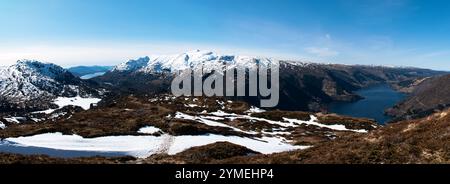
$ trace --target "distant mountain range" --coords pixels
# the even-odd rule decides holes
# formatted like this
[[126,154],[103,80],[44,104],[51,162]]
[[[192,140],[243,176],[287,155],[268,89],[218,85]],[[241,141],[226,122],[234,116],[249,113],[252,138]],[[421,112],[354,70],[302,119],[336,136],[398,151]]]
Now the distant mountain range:
[[172,73],[189,68],[195,68],[202,66],[204,70],[219,68],[223,68],[226,63],[230,67],[250,68],[255,67],[255,64],[266,65],[271,64],[274,59],[262,57],[239,56],[235,55],[219,55],[213,52],[196,50],[197,51],[192,51],[174,55],[150,56],[143,57],[136,60],[130,60],[115,66],[112,72],[120,72],[143,73],[152,74],[168,72]]
[[[322,64],[292,61],[280,61],[280,103],[276,108],[287,110],[308,110],[316,111],[325,110],[327,104],[333,101],[351,101],[361,98],[352,92],[354,91],[373,84],[382,83],[389,83],[393,85],[405,81],[414,79],[442,74],[441,72],[426,69],[412,68],[354,65]],[[233,55],[218,55],[213,52],[205,51],[193,51],[175,55],[163,56],[150,56],[128,61],[118,65],[104,75],[93,79],[101,84],[106,84],[114,89],[113,91],[121,91],[122,93],[147,94],[166,92],[170,91],[170,83],[174,72],[182,69],[191,68],[201,65],[207,68],[219,68],[226,64],[236,67],[252,67],[255,63],[266,65],[271,63],[276,60],[271,58],[239,56]],[[254,105],[258,106],[259,98],[245,97],[239,99],[244,100]]]

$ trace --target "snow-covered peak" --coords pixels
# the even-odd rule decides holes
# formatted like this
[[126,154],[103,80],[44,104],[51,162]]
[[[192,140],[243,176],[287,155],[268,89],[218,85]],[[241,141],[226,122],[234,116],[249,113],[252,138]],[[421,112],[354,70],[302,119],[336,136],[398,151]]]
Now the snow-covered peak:
[[35,75],[40,75],[48,77],[53,78],[59,75],[61,75],[67,73],[67,70],[57,65],[51,63],[47,63],[34,60],[18,60],[15,65],[13,65],[9,67],[11,71],[16,70],[26,76]]
[[194,51],[187,52],[175,55],[171,55],[153,56],[151,60],[146,67],[140,70],[142,72],[157,72],[168,71],[173,72],[189,68],[193,68],[202,64],[207,64],[212,63],[219,58],[215,53],[208,51],[203,51],[198,50]]
[[28,80],[47,79],[52,79],[57,76],[68,73],[68,71],[57,65],[49,63],[45,63],[33,60],[18,60],[14,65],[2,67],[0,69],[0,81],[3,82],[6,80],[10,80],[23,78]]
[[120,64],[115,67],[112,71],[134,71],[142,68],[146,66],[150,60],[151,59],[147,56],[134,60],[130,60],[126,62]]
[[131,60],[127,62],[117,65],[113,71],[128,71],[148,73],[175,72],[186,69],[191,68],[196,68],[200,66],[204,68],[211,69],[221,68],[226,65],[233,67],[238,67],[253,68],[258,64],[266,66],[274,61],[273,59],[261,57],[240,56],[234,55],[219,55],[213,52],[209,51],[194,50],[174,55],[157,55],[141,58],[137,60]]
[[15,65],[16,66],[26,67],[33,68],[48,68],[50,67],[63,68],[59,66],[52,63],[44,62],[39,61],[35,60],[21,59],[23,60],[18,60]]
[[66,95],[71,96],[79,93],[79,86],[77,86],[80,79],[74,77],[71,73],[59,66],[54,64],[41,62],[33,60],[19,60],[13,65],[0,68],[0,98],[3,99],[12,104],[25,103],[28,101],[37,99],[50,98],[61,95],[64,96]]

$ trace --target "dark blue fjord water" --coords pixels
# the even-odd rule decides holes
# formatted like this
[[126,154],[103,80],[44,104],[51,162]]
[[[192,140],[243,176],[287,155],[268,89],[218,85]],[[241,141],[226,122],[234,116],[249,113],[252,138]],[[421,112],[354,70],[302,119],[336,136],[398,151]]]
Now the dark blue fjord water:
[[393,106],[397,103],[404,99],[406,95],[397,91],[393,89],[387,84],[381,84],[365,88],[355,92],[366,99],[364,99],[354,102],[335,102],[329,105],[329,111],[333,113],[355,117],[358,117],[374,119],[380,124],[384,124],[390,120],[392,120],[390,116],[385,115],[385,110]]

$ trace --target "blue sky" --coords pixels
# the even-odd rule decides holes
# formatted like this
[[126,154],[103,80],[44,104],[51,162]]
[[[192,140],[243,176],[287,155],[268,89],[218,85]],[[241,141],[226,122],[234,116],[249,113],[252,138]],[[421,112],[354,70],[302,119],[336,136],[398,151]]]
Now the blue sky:
[[257,55],[309,61],[351,64],[366,64],[422,67],[450,71],[450,1],[438,0],[278,0],[0,0],[0,65],[10,64],[21,58],[45,60],[66,66],[99,64],[104,65],[113,65],[131,58],[155,54],[173,54],[196,49],[205,49],[227,54]]

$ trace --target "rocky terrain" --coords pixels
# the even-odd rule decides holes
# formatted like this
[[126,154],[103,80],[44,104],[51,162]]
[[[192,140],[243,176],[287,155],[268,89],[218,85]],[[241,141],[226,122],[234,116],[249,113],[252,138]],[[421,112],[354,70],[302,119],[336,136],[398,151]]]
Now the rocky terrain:
[[[151,126],[158,130],[150,135],[159,136],[165,134],[173,136],[214,134],[256,139],[273,138],[291,145],[311,146],[317,143],[334,139],[348,133],[364,133],[379,127],[374,121],[340,116],[329,114],[282,111],[267,111],[249,106],[246,102],[233,101],[217,98],[189,98],[181,97],[177,98],[166,95],[162,95],[151,98],[139,98],[132,96],[124,97],[120,99],[100,102],[97,106],[87,111],[71,106],[66,107],[64,111],[69,113],[61,115],[56,111],[44,118],[40,122],[26,121],[20,123],[10,124],[0,132],[0,138],[8,138],[54,132],[60,132],[67,135],[75,134],[87,138],[92,138],[106,136],[133,135],[149,135],[146,133],[140,133],[141,128]],[[35,116],[45,114],[29,114]]]
[[262,154],[248,148],[227,142],[218,142],[202,146],[190,148],[174,155],[160,154],[156,154],[146,158],[139,159],[131,157],[123,157],[109,158],[105,157],[77,158],[68,159],[52,158],[45,156],[33,155],[25,156],[13,154],[2,154],[0,157],[0,163],[100,163],[115,164],[120,163],[145,164],[167,164],[206,163],[233,164],[237,163],[246,164],[332,164],[374,164],[437,163],[450,163],[450,155],[449,150],[450,136],[449,132],[450,122],[450,111],[448,109],[421,119],[404,121],[377,128],[367,133],[351,133],[340,136],[335,139],[318,143],[307,149],[270,154]]
[[237,157],[219,161],[214,163],[289,163],[301,163],[356,164],[394,164],[445,163],[450,163],[450,110],[449,109],[435,113],[425,118],[415,120],[411,120],[390,124],[367,134],[351,135],[304,150],[270,155],[260,155],[248,157]]
[[[188,136],[195,139],[195,136],[214,135],[219,137],[216,143],[206,143],[175,153],[171,153],[171,145],[176,147],[176,143],[167,142],[166,149],[155,153],[149,156],[160,157],[166,153],[178,157],[203,157],[197,154],[211,154],[210,158],[221,159],[237,156],[257,154],[272,152],[271,149],[303,149],[350,134],[364,134],[379,127],[374,121],[328,114],[287,111],[266,111],[251,106],[244,102],[233,101],[217,98],[176,98],[169,95],[160,95],[149,98],[139,98],[132,96],[124,97],[120,99],[102,101],[95,107],[87,111],[69,105],[63,110],[70,113],[58,116],[54,116],[59,112],[54,112],[39,122],[26,121],[14,124],[9,124],[7,128],[0,130],[0,137],[7,141],[11,141],[14,137],[29,136],[55,132],[60,132],[66,135],[77,135],[86,139],[91,138],[99,138],[109,136],[137,136],[172,137],[171,139],[176,141],[177,137]],[[99,157],[95,158],[76,158],[73,163],[82,163],[87,162],[98,163],[137,162],[148,162],[142,159],[108,158]],[[47,160],[51,163],[66,163],[68,159],[55,159],[44,156],[29,156],[27,160],[33,164],[32,158],[38,158],[42,160]],[[27,157],[11,154],[4,154],[3,162],[14,162],[14,160]],[[250,146],[244,142],[249,141],[261,144],[264,147],[255,146],[256,151],[246,147]],[[225,139],[221,142],[221,136],[235,137],[236,141]],[[151,132],[145,131],[144,127],[151,127],[157,130]],[[200,163],[201,159],[193,160],[193,162]],[[245,144],[239,145],[241,138]],[[38,144],[46,144],[42,142]]]
[[35,110],[41,110],[50,108],[52,105],[51,101],[58,97],[67,97],[82,96],[84,97],[99,96],[100,89],[94,83],[82,80],[74,76],[68,71],[57,65],[28,60],[20,60],[14,65],[0,68],[0,114],[6,112],[17,112]]

